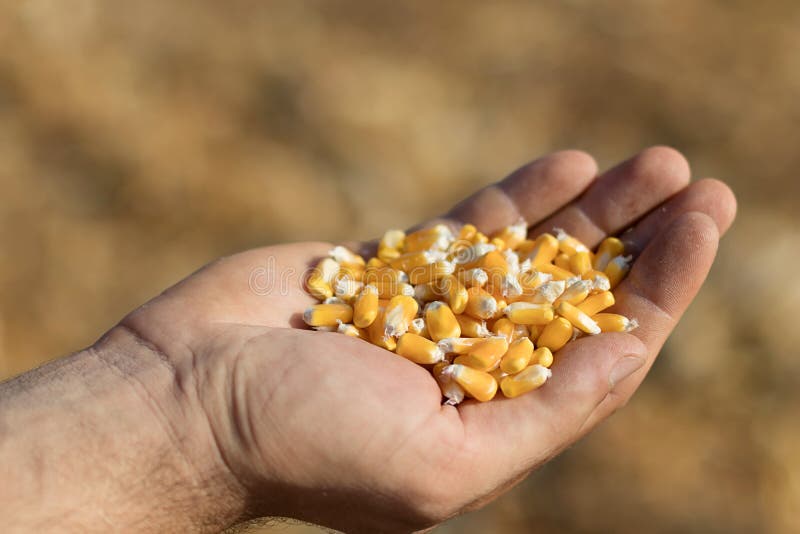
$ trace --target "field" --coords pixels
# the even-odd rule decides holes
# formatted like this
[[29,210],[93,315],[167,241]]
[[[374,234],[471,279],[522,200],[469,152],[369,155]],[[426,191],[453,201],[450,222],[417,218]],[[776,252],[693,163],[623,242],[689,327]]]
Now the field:
[[[800,2],[686,1],[601,2],[445,1],[154,2],[29,0],[0,6],[0,379],[88,345],[122,315],[211,259],[248,247],[292,240],[369,238],[388,227],[408,227],[541,154],[571,146],[591,152],[604,168],[651,144],[669,144],[686,153],[696,178],[711,176],[727,181],[739,197],[739,218],[725,239],[707,284],[668,343],[647,381],[628,406],[593,434],[486,509],[444,524],[437,533],[464,533],[792,533],[800,531],[800,349],[798,265],[800,261],[800,155],[796,133],[800,123]],[[275,529],[293,533],[318,530],[278,525]]]

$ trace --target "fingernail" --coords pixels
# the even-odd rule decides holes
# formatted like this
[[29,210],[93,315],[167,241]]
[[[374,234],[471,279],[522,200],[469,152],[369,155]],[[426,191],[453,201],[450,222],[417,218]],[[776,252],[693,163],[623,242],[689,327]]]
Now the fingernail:
[[618,360],[612,369],[609,375],[609,383],[612,390],[617,384],[632,374],[643,366],[645,362],[644,358],[637,356],[629,355]]

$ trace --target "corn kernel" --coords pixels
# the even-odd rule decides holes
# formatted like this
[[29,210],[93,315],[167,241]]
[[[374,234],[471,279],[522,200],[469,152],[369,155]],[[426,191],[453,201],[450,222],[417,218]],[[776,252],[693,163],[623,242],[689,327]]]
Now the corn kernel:
[[549,264],[555,257],[558,252],[559,247],[559,243],[556,237],[548,233],[545,233],[536,238],[535,243],[527,258],[530,259],[533,267],[535,269],[542,265]]
[[340,322],[337,328],[337,332],[352,337],[356,337],[367,341],[369,340],[368,335],[366,331],[353,325],[354,324],[342,323]]
[[555,300],[554,304],[557,305],[564,301],[574,305],[577,305],[585,300],[588,296],[593,286],[593,282],[586,280],[577,280],[565,289],[565,291]]
[[363,287],[363,282],[354,280],[346,275],[337,278],[333,284],[334,294],[336,297],[348,302],[356,297]]
[[624,244],[618,238],[610,237],[602,241],[597,250],[593,264],[593,269],[600,271],[604,271],[611,260],[613,258],[624,254]]
[[340,265],[335,260],[326,257],[322,259],[312,271],[307,279],[306,283],[309,293],[317,299],[322,300],[333,296],[332,282],[340,270]]
[[638,322],[634,319],[629,319],[622,315],[610,313],[598,313],[592,317],[602,332],[628,332],[638,327]]
[[553,264],[542,264],[534,268],[540,271],[552,275],[552,279],[561,281],[567,280],[576,276],[570,270],[563,268],[557,266]]
[[401,230],[389,230],[384,234],[379,243],[377,252],[380,259],[386,261],[399,257],[404,246],[405,238],[405,233]]
[[414,334],[421,336],[427,339],[430,339],[430,335],[427,328],[424,318],[418,317],[411,321],[409,327],[408,332]]
[[445,260],[439,260],[428,264],[412,268],[408,273],[410,283],[417,284],[430,283],[441,278],[454,273],[455,267],[453,263]]
[[443,395],[447,400],[444,404],[451,405],[456,405],[463,401],[465,393],[462,387],[453,379],[452,375],[443,372],[445,368],[449,366],[449,363],[443,361],[434,365],[433,370],[433,374],[436,380],[439,385]]
[[590,296],[576,306],[580,309],[580,310],[591,317],[605,309],[615,304],[615,299],[613,295],[609,290]]
[[506,317],[502,317],[498,319],[491,325],[490,330],[496,335],[505,337],[510,344],[515,331],[516,324]]
[[385,311],[385,335],[394,337],[400,336],[406,333],[411,322],[416,316],[418,309],[418,304],[412,297],[404,295],[398,295],[390,299]]
[[486,320],[478,319],[465,315],[456,315],[456,319],[458,322],[462,332],[462,336],[474,338],[485,337],[489,336],[491,334],[486,325]]
[[514,398],[536,389],[540,387],[552,376],[552,372],[548,368],[538,365],[533,365],[514,375],[508,376],[502,379],[500,385],[503,394],[508,398]]
[[379,305],[378,304],[379,296],[377,288],[373,285],[366,285],[361,291],[355,300],[353,306],[354,311],[353,318],[354,325],[359,328],[365,328],[371,325],[376,318],[378,314]]
[[367,332],[371,343],[391,351],[395,350],[396,346],[396,338],[386,335],[385,314],[387,304],[388,306],[388,301],[379,301],[379,309],[377,317],[367,329]]
[[583,252],[588,251],[588,248],[576,238],[566,233],[563,229],[555,228],[556,235],[558,242],[559,251],[571,256],[579,252]]
[[310,326],[315,327],[323,326],[330,327],[338,327],[339,321],[346,323],[351,322],[353,315],[353,311],[352,307],[346,304],[317,304],[306,309],[303,315],[304,322]]
[[342,246],[336,246],[329,252],[329,256],[339,263],[342,267],[358,267],[362,268],[366,265],[364,259],[359,255]]
[[553,263],[561,269],[572,272],[570,268],[571,266],[570,260],[570,256],[565,253],[561,252],[556,255]]
[[448,227],[442,224],[438,224],[430,228],[419,230],[410,234],[406,235],[404,244],[406,252],[412,252],[424,250],[446,250],[454,239],[452,232]]
[[586,333],[595,335],[601,332],[600,328],[594,320],[578,308],[567,302],[562,302],[555,307],[555,309],[558,314],[565,318],[577,328]]
[[515,224],[508,226],[494,234],[493,237],[497,238],[503,241],[506,248],[513,249],[525,240],[527,233],[527,225],[524,221],[520,221]]
[[492,295],[480,288],[476,287],[472,287],[467,290],[468,298],[464,313],[478,319],[488,319],[494,316],[498,309],[497,301]]
[[444,368],[443,373],[451,376],[464,390],[470,396],[481,402],[485,402],[489,401],[495,396],[498,386],[493,376],[485,372],[481,371],[459,364],[453,364]]
[[468,303],[469,295],[467,288],[458,281],[457,277],[452,275],[444,277],[437,281],[436,286],[437,290],[441,294],[445,295],[445,300],[451,309],[456,314],[460,314],[464,312]]
[[465,354],[457,357],[454,361],[454,363],[465,365],[477,369],[485,371],[489,371],[498,366],[503,356],[508,349],[509,345],[506,339],[500,336],[487,338],[482,342],[475,345]]
[[615,256],[608,264],[604,271],[610,282],[611,289],[615,288],[628,272],[630,268],[629,264],[633,256]]
[[520,301],[511,304],[504,308],[503,312],[508,319],[517,324],[536,325],[542,325],[547,324],[554,319],[554,311],[552,306],[548,304],[539,304]]
[[557,317],[547,325],[544,328],[536,341],[536,345],[540,347],[547,347],[553,352],[557,351],[565,345],[569,341],[572,336],[573,330],[572,324],[566,319],[562,317]]
[[377,282],[386,283],[409,283],[409,276],[403,271],[391,268],[391,267],[386,266],[384,267],[367,267],[364,273],[363,280],[366,283],[373,283]]
[[457,338],[461,336],[461,328],[454,314],[447,304],[440,301],[433,301],[425,309],[425,321],[432,340],[437,341],[446,338]]
[[532,342],[536,343],[538,338],[544,329],[546,325],[528,325],[529,331],[529,338]]
[[574,273],[582,276],[593,269],[592,265],[591,254],[589,251],[582,251],[575,254],[569,258],[569,262],[568,269]]
[[462,338],[448,338],[440,340],[438,344],[445,354],[465,354],[471,350],[476,345],[486,340],[486,337],[466,337]]
[[473,268],[471,269],[463,270],[458,272],[457,277],[460,282],[467,287],[472,287],[474,286],[481,287],[485,286],[488,281],[488,275],[482,268]]
[[414,289],[409,283],[402,283],[380,280],[371,283],[378,291],[379,298],[384,299],[389,299],[399,295],[406,296],[414,296]]
[[501,359],[500,367],[502,371],[510,374],[514,374],[519,372],[526,368],[530,362],[533,353],[534,345],[528,338],[523,337],[510,344],[508,349]]
[[458,240],[463,241],[468,241],[474,238],[477,233],[477,229],[474,225],[470,224],[464,224],[460,230],[458,236]]
[[398,338],[396,349],[395,353],[419,364],[433,364],[444,360],[444,352],[438,347],[436,343],[421,336],[410,333],[405,333]]
[[423,266],[443,258],[434,251],[416,251],[405,253],[396,258],[389,261],[389,265],[393,268],[407,272],[414,268]]
[[540,347],[533,352],[530,360],[530,364],[537,364],[547,368],[550,368],[554,361],[554,357],[551,350],[546,347]]

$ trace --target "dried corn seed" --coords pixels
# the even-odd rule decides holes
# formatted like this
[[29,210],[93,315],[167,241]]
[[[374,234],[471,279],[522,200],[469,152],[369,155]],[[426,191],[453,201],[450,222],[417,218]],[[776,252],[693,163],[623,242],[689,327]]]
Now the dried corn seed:
[[460,314],[464,312],[468,303],[469,295],[467,288],[462,284],[458,280],[455,276],[451,275],[442,278],[438,280],[435,286],[440,293],[445,296],[445,300],[451,309],[456,314]]
[[539,271],[552,275],[554,280],[567,280],[576,276],[570,270],[563,268],[557,266],[553,264],[542,264],[535,267]]
[[624,254],[624,244],[618,238],[610,237],[603,240],[599,246],[593,262],[593,269],[600,271],[604,271],[611,259]]
[[528,325],[529,331],[529,338],[532,342],[536,343],[539,336],[544,329],[546,325]]
[[376,268],[372,267],[367,267],[364,273],[363,280],[366,283],[409,283],[409,276],[403,271],[384,266]]
[[471,350],[476,345],[486,340],[486,337],[466,337],[462,338],[448,338],[440,340],[438,344],[446,354],[465,354]]
[[489,336],[491,334],[486,325],[486,320],[478,319],[465,315],[455,315],[461,329],[462,336],[474,338],[485,337]]
[[500,239],[504,242],[506,247],[510,249],[514,249],[525,240],[527,233],[527,225],[524,221],[520,221],[512,225],[508,226],[494,234],[493,237]]
[[609,307],[615,304],[615,299],[613,294],[609,291],[605,291],[588,297],[582,302],[577,305],[580,310],[591,317]]
[[571,339],[573,332],[573,327],[569,320],[562,317],[557,317],[547,325],[546,325],[536,340],[536,345],[540,347],[546,347],[555,352],[562,348]]
[[412,333],[405,333],[399,337],[395,352],[399,355],[419,364],[433,364],[442,361],[444,357],[444,353],[440,347],[434,342],[423,337]]
[[347,323],[351,321],[353,316],[353,308],[347,304],[315,304],[304,311],[303,318],[304,322],[310,326],[315,327],[325,326],[328,327],[338,327],[339,322]]
[[575,327],[588,334],[596,335],[602,331],[594,320],[578,308],[567,302],[562,302],[555,307],[556,313],[565,318]]
[[363,268],[365,264],[364,258],[342,246],[336,246],[329,252],[329,256],[332,258],[342,266],[349,267],[359,267]]
[[453,364],[444,368],[442,373],[451,376],[464,390],[468,395],[481,402],[485,402],[489,401],[495,396],[498,386],[493,376],[485,372],[481,371],[459,364]]
[[565,253],[561,252],[556,255],[556,257],[554,260],[554,264],[561,269],[572,272],[570,268],[571,267],[570,262],[570,256]]
[[379,301],[379,309],[377,317],[367,329],[367,332],[371,343],[388,350],[393,351],[396,347],[396,338],[386,335],[385,312],[389,301]]
[[336,297],[348,302],[356,297],[356,295],[360,292],[364,285],[363,282],[354,280],[345,275],[335,281],[333,285],[334,293]]
[[467,241],[473,239],[477,232],[477,228],[471,224],[466,224],[462,226],[459,232],[457,239],[463,241]]
[[573,305],[577,305],[585,300],[588,296],[593,286],[593,282],[586,280],[578,280],[568,286],[562,294],[555,300],[554,304],[557,305],[563,302],[567,302]]
[[385,312],[385,335],[394,337],[403,335],[408,329],[411,322],[416,316],[418,309],[418,304],[412,297],[404,295],[399,295],[392,298],[387,305]]
[[356,337],[367,341],[369,340],[367,332],[364,330],[355,326],[356,325],[345,323],[339,323],[337,328],[337,332],[338,332],[351,337]]
[[548,233],[545,233],[536,238],[535,243],[527,258],[531,260],[531,264],[536,270],[539,266],[549,264],[555,257],[558,252],[559,247],[559,243],[556,237]]
[[568,267],[572,272],[582,276],[593,269],[592,264],[591,253],[588,251],[582,251],[575,254],[569,258],[569,265]]
[[491,325],[490,330],[496,335],[505,337],[510,344],[515,331],[516,324],[506,317],[502,317],[498,319]]
[[611,285],[607,275],[603,272],[592,270],[583,275],[582,278],[593,282],[592,292],[596,293],[599,292],[608,291],[611,289]]
[[576,238],[566,233],[563,229],[556,228],[554,229],[558,242],[559,251],[560,251],[570,256],[580,252],[588,251],[588,248]]
[[425,320],[429,334],[434,341],[438,341],[445,338],[457,338],[461,336],[461,328],[454,314],[447,304],[440,301],[434,301],[425,307]]
[[628,272],[630,268],[629,264],[632,259],[632,256],[616,256],[608,264],[604,271],[610,282],[611,289],[614,289],[625,276]]
[[467,287],[472,287],[474,286],[481,287],[485,286],[488,281],[488,274],[482,268],[473,268],[471,269],[463,270],[458,272],[457,277],[460,282]]
[[414,296],[415,292],[414,287],[407,283],[384,281],[377,281],[369,283],[377,289],[379,298],[384,299],[389,299],[399,295],[408,296]]
[[554,311],[552,305],[526,302],[522,302],[513,303],[504,308],[503,312],[508,319],[517,324],[536,325],[545,325],[554,319]]
[[489,371],[497,367],[509,346],[507,341],[503,337],[497,336],[498,337],[486,338],[484,341],[473,346],[466,354],[458,356],[454,361],[454,363],[466,365],[472,368],[484,371]]
[[433,262],[440,258],[439,255],[432,251],[416,251],[405,253],[396,258],[389,261],[388,263],[392,268],[407,272],[413,268],[423,266]]
[[370,326],[377,316],[379,307],[378,303],[379,295],[377,288],[373,285],[365,285],[355,300],[353,306],[354,311],[353,318],[353,322],[356,327],[363,328]]
[[502,379],[500,385],[503,394],[508,398],[514,398],[536,389],[540,387],[552,376],[552,372],[547,368],[537,364],[528,367],[515,375],[508,376]]
[[428,264],[412,268],[408,273],[410,283],[415,284],[420,284],[433,282],[443,277],[454,273],[455,267],[453,263],[445,260],[439,260]]
[[530,364],[537,364],[547,368],[550,368],[553,363],[554,359],[552,352],[549,348],[545,347],[540,347],[533,352],[530,360]]
[[427,328],[424,318],[418,317],[411,321],[408,331],[410,333],[418,335],[428,339],[430,339],[430,335]]
[[530,362],[533,353],[534,347],[533,343],[527,338],[523,337],[511,343],[507,351],[503,356],[501,360],[500,367],[502,371],[510,374],[514,374],[519,372],[526,368]]
[[432,372],[436,380],[439,385],[443,395],[447,400],[444,404],[452,405],[456,405],[463,401],[465,394],[463,389],[453,378],[451,374],[442,372],[450,365],[443,361],[434,365]]
[[450,229],[445,224],[438,224],[430,228],[419,230],[410,234],[406,235],[405,240],[404,247],[406,251],[411,252],[423,250],[446,250],[454,239],[454,237]]
[[551,281],[543,283],[534,290],[531,300],[534,303],[541,303],[552,304],[565,290],[567,284],[565,280],[551,280]]
[[592,318],[596,323],[602,332],[628,332],[638,327],[638,322],[634,319],[629,319],[622,315],[610,313],[599,313],[592,316]]
[[373,257],[368,260],[365,266],[365,273],[373,269],[388,268],[389,264],[382,260],[377,257]]
[[478,319],[488,319],[494,316],[498,309],[497,300],[490,294],[481,288],[476,287],[472,287],[467,290],[468,298],[464,313]]

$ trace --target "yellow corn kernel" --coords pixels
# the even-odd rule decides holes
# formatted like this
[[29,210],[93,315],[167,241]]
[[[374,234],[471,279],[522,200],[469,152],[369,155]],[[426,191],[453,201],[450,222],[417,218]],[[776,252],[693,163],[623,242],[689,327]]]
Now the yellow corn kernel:
[[405,283],[409,282],[409,276],[403,271],[386,266],[377,268],[369,267],[364,271],[363,281],[366,283],[373,283],[377,282],[390,283]]
[[456,405],[463,401],[465,394],[464,390],[461,387],[453,378],[450,374],[443,373],[444,369],[450,365],[447,361],[443,361],[434,365],[432,372],[436,380],[439,385],[443,395],[447,400],[444,404],[451,405]]
[[387,262],[393,268],[407,272],[414,268],[426,265],[440,259],[438,255],[431,251],[424,250],[422,251],[406,252],[398,257]]
[[508,319],[514,323],[518,324],[535,325],[545,325],[554,319],[554,311],[552,306],[548,304],[539,304],[521,301],[510,304],[504,308],[503,312]]
[[499,285],[499,281],[509,272],[509,266],[507,261],[503,254],[495,249],[486,253],[479,261],[479,267],[487,273],[488,277],[488,283],[491,285]]
[[506,249],[506,243],[502,239],[495,237],[489,239],[489,244],[494,245],[497,251],[502,251]]
[[427,328],[432,340],[437,341],[446,338],[457,338],[461,336],[461,328],[454,314],[447,304],[440,301],[435,301],[427,305],[425,311],[425,321]]
[[346,277],[356,281],[363,281],[363,277],[366,269],[364,265],[353,264],[347,265],[340,265],[340,271],[336,278],[340,279]]
[[514,249],[520,258],[527,258],[528,256],[533,250],[536,245],[536,241],[529,239],[523,239]]
[[482,342],[475,345],[465,354],[457,357],[453,362],[456,363],[469,366],[473,368],[485,371],[489,371],[498,366],[503,356],[508,349],[509,345],[506,339],[500,336],[487,338]]
[[460,314],[464,312],[468,303],[469,295],[467,288],[458,281],[457,277],[453,275],[449,275],[442,278],[437,281],[435,286],[440,295],[444,295],[444,299],[455,314]]
[[468,298],[464,313],[478,319],[488,319],[494,316],[498,309],[497,301],[492,295],[480,288],[476,287],[472,287],[467,290]]
[[416,301],[413,297],[404,295],[400,295],[392,297],[386,307],[385,314],[385,335],[394,337],[400,336],[406,333],[411,322],[415,318],[418,311],[418,305]]
[[509,374],[503,371],[502,370],[500,366],[499,366],[494,369],[488,372],[496,381],[499,384],[502,379]]
[[333,284],[334,294],[336,297],[348,302],[356,297],[363,287],[363,282],[354,280],[347,275],[340,275]]
[[414,297],[421,303],[425,303],[430,302],[444,298],[444,297],[438,290],[435,284],[421,284],[414,286]]
[[570,256],[565,253],[561,252],[556,255],[553,263],[560,268],[571,272],[570,265]]
[[306,309],[303,315],[303,319],[306,324],[313,327],[327,326],[328,327],[338,327],[339,322],[347,323],[351,321],[353,316],[353,308],[347,304],[317,304]]
[[463,365],[453,364],[444,368],[443,373],[451,376],[465,391],[470,396],[481,402],[486,402],[491,400],[495,395],[497,391],[497,383],[492,375]]
[[544,327],[536,341],[536,345],[540,347],[546,347],[555,352],[564,346],[571,339],[573,332],[573,327],[571,322],[562,317],[556,317],[554,320]]
[[371,343],[391,351],[395,350],[396,346],[396,338],[386,335],[385,314],[387,304],[388,306],[388,301],[379,301],[379,309],[377,317],[367,329],[367,332]]
[[485,286],[488,280],[488,275],[482,268],[473,268],[471,269],[463,270],[458,272],[457,277],[460,282],[467,287],[475,287],[473,286],[481,287]]
[[528,325],[529,331],[529,338],[532,342],[536,343],[538,338],[544,329],[546,325]]
[[401,230],[390,230],[385,232],[378,245],[377,253],[379,258],[386,261],[399,257],[404,246],[405,238],[405,233]]
[[359,255],[342,246],[336,246],[329,252],[329,256],[339,263],[343,267],[355,267],[363,270],[365,263],[364,259]]
[[445,354],[466,354],[476,345],[486,340],[486,337],[464,337],[462,338],[448,338],[440,340],[438,344]]
[[592,270],[592,266],[591,253],[588,251],[582,251],[575,254],[569,258],[569,264],[568,269],[574,273],[581,276]]
[[556,237],[548,233],[544,233],[536,238],[535,243],[527,258],[531,260],[531,266],[535,269],[542,265],[549,264],[555,257],[558,252],[559,243]]
[[500,281],[499,291],[501,296],[504,298],[515,298],[523,296],[523,289],[516,275],[510,274],[506,274]]
[[370,285],[376,287],[380,299],[389,299],[399,295],[406,296],[412,296],[415,294],[413,286],[407,283],[400,283],[385,281],[374,281]]
[[446,250],[454,239],[452,232],[448,227],[442,224],[438,224],[433,227],[416,231],[406,236],[404,245],[407,252],[411,252],[434,249],[437,250]]
[[552,352],[549,348],[545,347],[540,347],[534,351],[532,355],[530,360],[530,364],[537,364],[547,368],[550,368],[553,363],[554,359]]
[[571,279],[575,276],[570,270],[559,267],[553,264],[541,264],[535,268],[541,272],[546,273],[552,275],[553,280],[559,281]]
[[378,315],[379,307],[379,296],[377,288],[373,285],[365,285],[355,300],[353,306],[354,310],[353,319],[353,324],[359,328],[365,328],[371,325]]
[[629,319],[623,315],[611,313],[599,313],[592,316],[592,317],[602,332],[628,332],[638,327],[638,322],[634,319]]
[[477,233],[477,229],[474,225],[470,224],[464,224],[460,230],[458,236],[458,241],[468,241],[473,239]]
[[588,251],[588,248],[578,239],[568,234],[563,229],[557,228],[555,230],[558,241],[559,251],[571,256],[579,252]]
[[385,262],[377,257],[373,257],[368,260],[365,267],[366,271],[373,269],[388,268],[388,263]]
[[508,349],[501,359],[500,367],[502,371],[510,374],[514,374],[519,372],[526,368],[530,362],[533,353],[534,345],[528,338],[523,337],[510,344]]
[[514,341],[523,337],[529,338],[530,332],[529,325],[515,324],[514,326],[514,330],[512,333],[511,340]]
[[458,314],[456,317],[462,332],[462,336],[473,338],[487,337],[491,334],[486,325],[485,320],[477,319],[466,315]]
[[351,337],[356,337],[367,341],[369,340],[367,332],[364,330],[355,326],[356,325],[345,323],[339,323],[337,330],[338,332]]
[[610,282],[611,289],[614,289],[627,274],[630,269],[630,261],[632,260],[632,256],[616,256],[609,262],[604,271]]
[[338,262],[328,257],[321,260],[311,272],[306,281],[307,288],[310,294],[319,300],[323,300],[333,296],[333,289],[331,285],[333,281],[340,269]]
[[565,290],[554,302],[555,306],[563,302],[567,302],[573,305],[577,305],[585,300],[588,296],[593,286],[593,282],[586,280],[577,280],[568,287]]
[[519,278],[520,283],[523,288],[523,294],[532,294],[533,290],[534,290],[543,284],[552,280],[552,275],[550,274],[539,271],[532,271],[530,272],[526,272],[520,275]]
[[547,368],[537,364],[528,367],[515,375],[506,376],[501,381],[500,386],[503,393],[507,398],[514,398],[526,393],[534,390],[540,387],[552,376],[552,372]]
[[485,244],[489,241],[488,237],[484,234],[480,232],[476,232],[476,233],[471,240],[473,243],[478,244]]
[[613,295],[610,291],[605,291],[588,297],[584,301],[577,305],[580,310],[591,317],[611,306],[615,304],[615,299]]
[[593,269],[600,271],[604,271],[611,260],[613,258],[624,254],[624,244],[618,238],[610,237],[602,241],[597,250],[593,263]]
[[578,308],[567,302],[562,302],[555,307],[555,309],[558,314],[566,319],[580,330],[588,334],[594,335],[599,334],[601,330],[595,321],[585,313]]
[[583,279],[592,281],[593,285],[591,293],[596,293],[611,290],[611,285],[607,275],[603,272],[599,271],[593,269],[582,276]]
[[443,260],[439,260],[432,263],[422,266],[415,267],[408,271],[409,281],[413,284],[429,283],[454,273],[455,269],[455,265],[451,262]]
[[491,325],[490,330],[492,332],[497,336],[501,336],[506,338],[510,344],[515,330],[516,324],[506,317],[502,317],[498,319]]
[[430,339],[430,335],[427,328],[424,318],[418,317],[411,321],[409,327],[408,332],[414,334],[421,336],[427,339]]
[[444,352],[438,347],[436,343],[421,336],[410,333],[405,333],[399,337],[395,352],[399,355],[419,364],[433,364],[444,360]]
[[501,240],[505,243],[505,248],[514,249],[526,239],[527,231],[527,225],[524,221],[520,221],[515,224],[506,227],[493,235],[493,237]]

